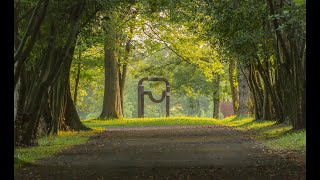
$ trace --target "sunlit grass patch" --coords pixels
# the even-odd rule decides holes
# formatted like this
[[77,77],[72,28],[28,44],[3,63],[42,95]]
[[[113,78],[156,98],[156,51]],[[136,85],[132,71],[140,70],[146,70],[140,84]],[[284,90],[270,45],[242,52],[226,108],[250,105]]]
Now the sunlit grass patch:
[[292,126],[284,125],[272,125],[274,126],[269,126],[269,128],[267,128],[263,131],[263,135],[266,137],[270,138],[274,138],[287,133],[292,129]]
[[248,116],[238,117],[233,116],[226,118],[220,121],[223,124],[235,127],[242,126],[248,123],[252,123],[253,119],[253,118]]
[[166,118],[131,118],[121,119],[113,120],[115,119],[107,120],[92,120],[94,119],[88,120],[83,120],[82,122],[87,126],[93,128],[100,128],[110,126],[139,126],[160,125],[194,125],[198,124],[201,125],[219,124],[220,122],[221,121],[213,118],[208,118],[188,117],[168,117]]
[[15,159],[14,164],[14,168],[16,169],[22,166],[23,164],[28,163],[33,163],[37,160],[54,155],[62,150],[70,147],[74,145],[85,143],[92,136],[101,131],[102,130],[96,129],[95,129],[91,131],[81,131],[77,132],[73,131],[62,132],[64,131],[59,132],[59,134],[55,136],[48,136],[40,138],[39,137],[38,143],[39,141],[39,146],[32,147],[28,148],[16,147],[14,155]]
[[286,134],[276,138],[266,140],[264,143],[269,147],[273,147],[274,149],[287,150],[295,150],[299,151],[306,152],[306,131],[304,130],[300,131],[294,132],[290,132]]
[[284,123],[277,125],[275,121],[261,120],[255,121],[253,117],[242,117],[240,118],[230,117],[220,121],[225,125],[231,126],[238,130],[248,132],[252,135],[258,140],[268,147],[273,149],[292,150],[296,150],[300,151],[305,152],[306,146],[306,134],[305,130],[303,131],[292,131],[292,125]]

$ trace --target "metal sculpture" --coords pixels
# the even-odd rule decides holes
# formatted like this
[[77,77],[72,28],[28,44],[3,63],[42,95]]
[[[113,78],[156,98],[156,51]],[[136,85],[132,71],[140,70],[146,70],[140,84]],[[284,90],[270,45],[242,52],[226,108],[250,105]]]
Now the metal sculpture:
[[[150,99],[150,100],[156,103],[159,103],[166,99],[166,117],[169,117],[170,99],[170,85],[167,79],[163,78],[159,78],[155,77],[155,78],[146,77],[141,79],[140,78],[138,85],[138,116],[139,118],[144,117],[144,95],[147,93]],[[162,93],[162,97],[159,99],[158,100],[153,97],[151,91],[144,91],[144,86],[142,85],[143,81],[162,81],[166,83],[166,90],[163,90]]]

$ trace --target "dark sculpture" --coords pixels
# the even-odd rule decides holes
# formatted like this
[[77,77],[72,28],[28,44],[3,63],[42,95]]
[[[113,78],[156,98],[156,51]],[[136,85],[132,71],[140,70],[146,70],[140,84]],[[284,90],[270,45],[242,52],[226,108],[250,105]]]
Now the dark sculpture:
[[[144,117],[144,95],[147,93],[152,102],[159,103],[162,102],[166,97],[166,117],[169,117],[169,113],[170,97],[170,85],[167,79],[163,78],[152,78],[147,77],[140,79],[140,80],[138,84],[138,117]],[[158,100],[153,97],[151,91],[144,91],[144,86],[142,85],[143,81],[164,81],[166,84],[166,90],[163,90],[162,93],[162,97]]]

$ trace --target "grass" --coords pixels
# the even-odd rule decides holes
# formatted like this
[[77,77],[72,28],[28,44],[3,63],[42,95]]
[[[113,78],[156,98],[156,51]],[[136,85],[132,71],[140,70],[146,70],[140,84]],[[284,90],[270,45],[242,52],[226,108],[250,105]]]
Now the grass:
[[15,169],[19,168],[24,164],[29,163],[33,163],[37,160],[54,155],[64,149],[69,148],[74,145],[85,143],[89,138],[97,133],[102,131],[109,126],[139,126],[162,125],[222,125],[231,126],[238,130],[250,133],[255,139],[272,149],[291,150],[299,151],[305,153],[306,149],[306,130],[298,131],[292,131],[292,126],[288,124],[277,124],[273,121],[256,121],[251,117],[243,117],[239,118],[231,117],[220,120],[209,118],[179,117],[169,117],[167,118],[132,118],[116,120],[83,120],[82,122],[87,126],[93,129],[93,131],[67,132],[59,132],[58,135],[51,138],[45,137],[39,139],[39,146],[28,148],[16,148],[15,152],[14,165]]
[[250,117],[234,118],[236,117],[230,117],[220,121],[225,125],[231,126],[241,131],[245,131],[251,134],[255,139],[259,141],[266,146],[272,149],[281,150],[288,150],[299,151],[305,154],[306,150],[306,130],[294,131],[292,130],[292,126],[289,124],[278,124],[274,121],[270,121],[264,120],[254,121],[254,118]]
[[56,136],[48,137],[50,136],[43,137],[38,140],[39,144],[39,146],[32,147],[28,148],[24,148],[20,147],[15,149],[14,158],[14,169],[17,169],[28,163],[33,163],[37,160],[47,157],[49,157],[59,152],[64,149],[68,148],[74,145],[85,143],[89,138],[100,131],[99,129],[94,129],[93,131],[67,132],[61,132]]
[[140,126],[161,125],[193,125],[197,124],[202,125],[219,124],[219,120],[211,118],[205,118],[185,117],[170,117],[166,118],[129,118],[117,120],[96,120],[90,119],[92,120],[83,120],[82,122],[87,126],[93,128],[104,128],[110,126]]

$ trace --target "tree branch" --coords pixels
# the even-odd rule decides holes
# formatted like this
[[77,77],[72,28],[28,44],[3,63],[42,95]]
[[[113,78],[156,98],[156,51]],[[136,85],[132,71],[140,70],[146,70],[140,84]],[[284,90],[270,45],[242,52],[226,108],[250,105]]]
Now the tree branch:
[[41,4],[43,0],[38,0],[36,7],[35,7],[31,17],[30,19],[24,35],[17,50],[14,55],[14,62],[16,62],[20,57],[24,46],[31,31],[33,24],[35,23],[36,15],[38,12],[40,7],[40,3]]

